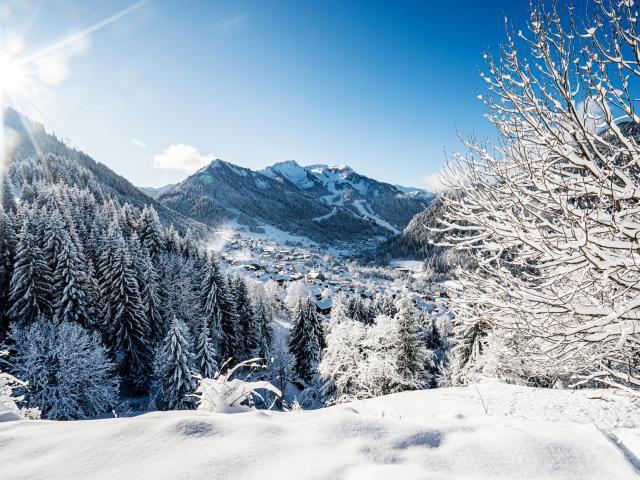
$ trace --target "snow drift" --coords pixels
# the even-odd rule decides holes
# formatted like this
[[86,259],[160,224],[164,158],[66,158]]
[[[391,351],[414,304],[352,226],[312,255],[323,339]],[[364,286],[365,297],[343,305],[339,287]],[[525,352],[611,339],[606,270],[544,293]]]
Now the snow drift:
[[0,477],[10,479],[185,479],[196,478],[219,479],[404,479],[432,478],[515,479],[616,479],[637,478],[640,471],[640,415],[636,404],[619,392],[600,390],[543,390],[485,381],[475,386],[403,393],[319,410],[284,413],[259,411],[230,415],[193,411],[156,412],[133,418],[64,422],[42,421],[15,421],[0,424]]

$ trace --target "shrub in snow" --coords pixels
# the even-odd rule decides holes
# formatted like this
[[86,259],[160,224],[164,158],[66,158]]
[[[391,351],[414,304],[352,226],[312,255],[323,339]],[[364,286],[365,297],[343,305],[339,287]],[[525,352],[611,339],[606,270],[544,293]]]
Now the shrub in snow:
[[[5,372],[0,369],[0,423],[8,421],[18,420],[24,418],[39,418],[39,410],[35,409],[20,409],[18,405],[24,401],[24,395],[16,395],[16,390],[25,390],[28,384]],[[0,351],[0,362],[3,357],[8,357],[8,351]]]
[[433,352],[426,347],[423,333],[409,303],[403,301],[399,313],[393,318],[386,315],[379,315],[372,326],[368,327],[355,320],[345,320],[338,316],[329,323],[327,339],[327,347],[324,352],[322,361],[318,368],[329,403],[339,403],[402,391],[424,388],[432,379],[427,370]]
[[14,388],[24,387],[26,384],[13,376],[0,370],[0,423],[7,421],[20,420],[22,417],[18,404],[23,398],[14,395]]
[[97,333],[91,333],[78,324],[66,322],[57,325],[48,320],[41,318],[30,326],[14,326],[10,335],[15,345],[16,355],[13,363],[17,374],[29,384],[26,399],[28,406],[37,407],[41,410],[43,417],[50,419],[68,419],[87,418],[105,413],[117,402],[118,382],[113,373],[113,365],[108,359],[107,353]]
[[366,359],[363,345],[366,334],[366,328],[362,323],[344,318],[340,315],[333,316],[332,311],[332,319],[329,325],[327,337],[327,347],[324,352],[322,360],[318,367],[319,374],[324,382],[324,392],[330,403],[339,403],[351,401],[363,397],[364,393],[361,383],[361,370]]
[[[213,378],[204,378],[196,374],[195,378],[199,381],[195,394],[198,404],[197,410],[221,413],[239,413],[249,411],[254,407],[256,398],[266,404],[265,398],[259,391],[269,392],[278,399],[282,399],[282,392],[270,383],[266,381],[251,382],[232,377],[238,371],[245,368],[261,368],[257,362],[260,358],[253,358],[239,363],[234,367],[223,374],[219,372],[215,374]],[[275,403],[274,401],[268,408],[272,408]]]

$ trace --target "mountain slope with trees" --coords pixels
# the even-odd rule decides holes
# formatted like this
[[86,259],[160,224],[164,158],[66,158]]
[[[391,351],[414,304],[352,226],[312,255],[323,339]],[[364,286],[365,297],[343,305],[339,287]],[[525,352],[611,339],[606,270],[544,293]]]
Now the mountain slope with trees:
[[375,236],[389,236],[405,226],[414,214],[422,210],[428,203],[424,198],[405,193],[393,186],[372,180],[357,174],[347,167],[333,167],[323,166],[301,167],[294,162],[285,162],[257,172],[216,159],[210,164],[159,196],[158,200],[164,205],[211,226],[217,226],[229,221],[235,221],[257,231],[264,226],[271,226],[294,235],[306,237],[321,243],[365,239]]

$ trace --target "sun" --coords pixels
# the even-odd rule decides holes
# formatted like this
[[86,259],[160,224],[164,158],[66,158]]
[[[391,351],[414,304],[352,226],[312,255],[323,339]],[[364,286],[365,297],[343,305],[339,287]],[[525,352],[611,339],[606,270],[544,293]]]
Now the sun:
[[6,95],[10,97],[25,93],[27,82],[27,76],[24,67],[19,63],[6,54],[0,51],[0,95]]

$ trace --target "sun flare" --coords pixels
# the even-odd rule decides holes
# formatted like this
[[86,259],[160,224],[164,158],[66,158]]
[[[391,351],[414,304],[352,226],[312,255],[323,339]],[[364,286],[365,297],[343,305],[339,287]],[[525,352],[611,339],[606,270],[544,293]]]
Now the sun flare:
[[14,96],[25,92],[27,81],[27,76],[25,70],[21,64],[2,52],[0,52],[0,95]]

